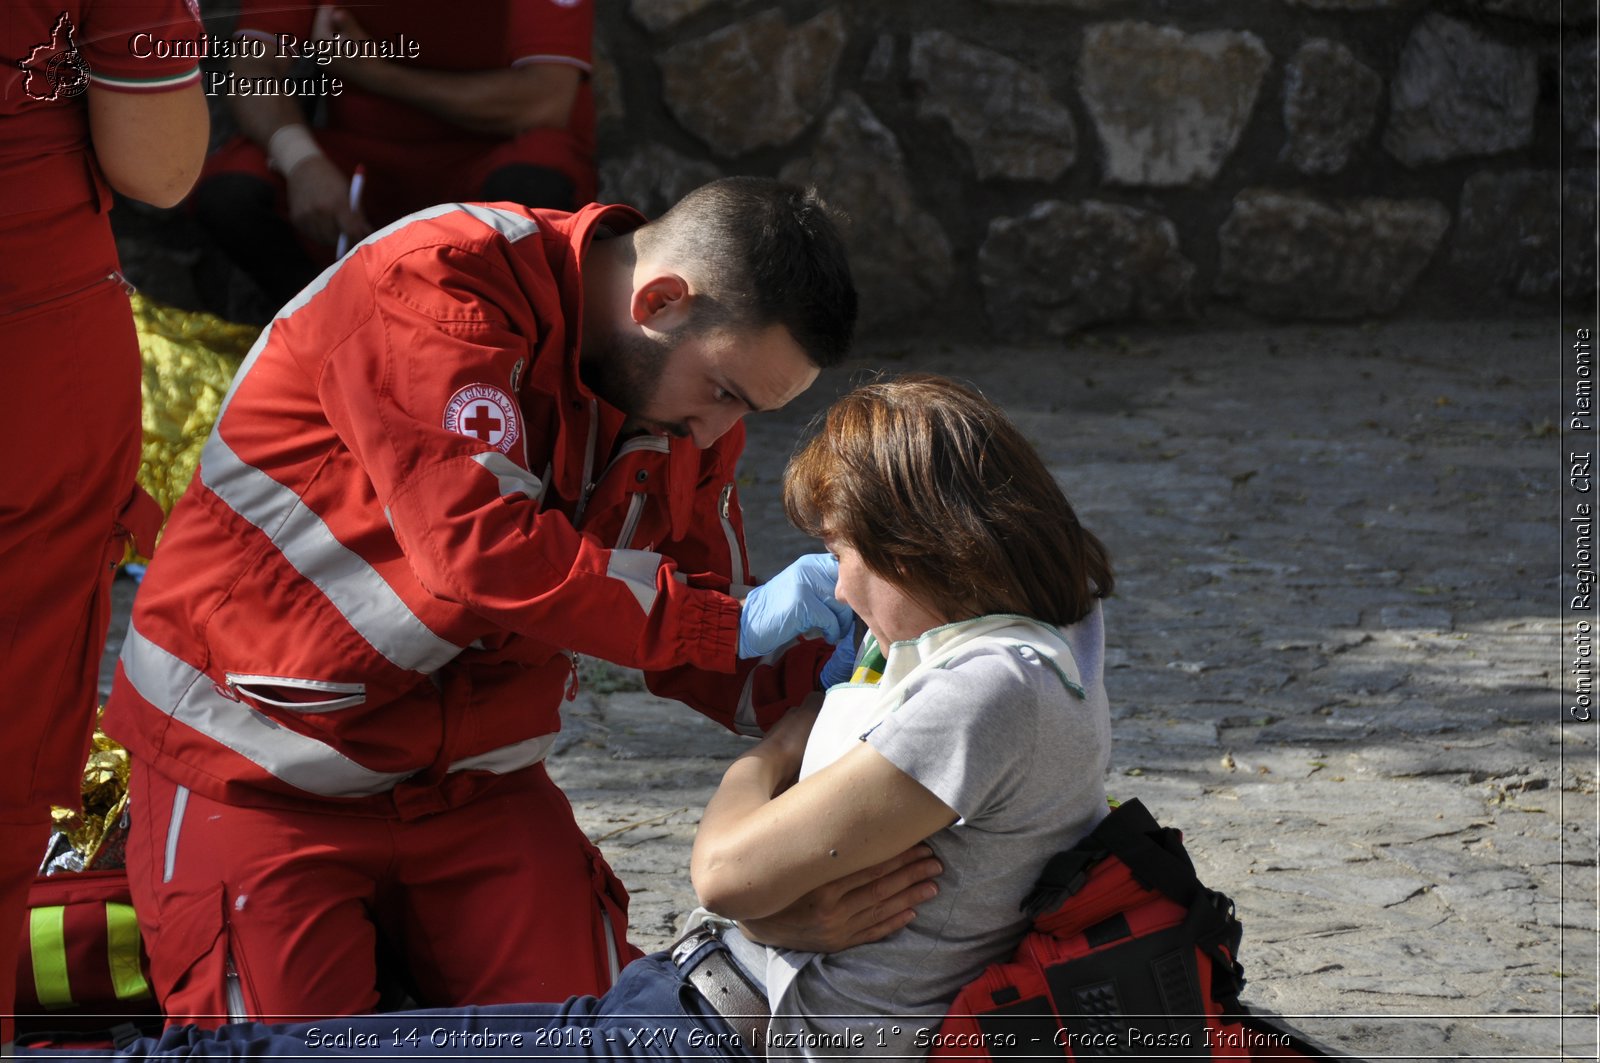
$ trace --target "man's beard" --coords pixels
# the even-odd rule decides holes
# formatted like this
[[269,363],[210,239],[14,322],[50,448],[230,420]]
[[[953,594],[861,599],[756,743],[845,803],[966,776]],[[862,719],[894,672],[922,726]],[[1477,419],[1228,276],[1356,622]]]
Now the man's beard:
[[674,338],[673,333],[658,341],[646,335],[615,332],[603,340],[588,336],[578,366],[581,381],[602,400],[635,420],[677,436],[687,435],[684,426],[649,420],[644,413],[655,397]]

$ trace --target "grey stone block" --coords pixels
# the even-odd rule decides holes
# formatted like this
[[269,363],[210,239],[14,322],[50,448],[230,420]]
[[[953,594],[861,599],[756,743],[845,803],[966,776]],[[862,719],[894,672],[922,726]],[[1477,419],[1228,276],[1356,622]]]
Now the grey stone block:
[[828,105],[847,35],[844,14],[836,6],[799,25],[789,26],[780,12],[768,10],[700,38],[664,50],[659,59],[665,103],[681,124],[723,157],[734,157],[759,148],[788,144],[817,119]]
[[1076,157],[1076,130],[1069,110],[1052,96],[1043,77],[1012,58],[938,30],[927,30],[913,35],[910,47],[910,81],[918,92],[917,114],[922,118],[943,120],[970,150],[978,177],[1047,181],[1057,179],[1071,167]]
[[1344,169],[1356,149],[1365,141],[1375,126],[1377,105],[1382,89],[1382,78],[1343,45],[1320,37],[1305,42],[1290,60],[1285,71],[1284,120],[1290,136],[1284,154],[1301,172],[1311,175],[1335,174]]
[[1098,24],[1086,31],[1079,67],[1080,92],[1101,142],[1103,177],[1108,183],[1141,186],[1179,186],[1205,183],[1214,177],[1234,150],[1251,115],[1262,80],[1271,65],[1271,55],[1255,34],[1218,30],[1189,34],[1173,27],[1131,21]]
[[1382,137],[1383,146],[1405,165],[1415,167],[1466,157],[1489,155],[1523,148],[1532,143],[1534,111],[1538,97],[1537,60],[1533,49],[1506,44],[1468,24],[1435,12],[1425,15],[1406,42],[1391,87],[1389,124]]
[[847,214],[846,240],[852,255],[852,268],[861,296],[861,316],[864,327],[882,326],[921,313],[946,291],[955,274],[951,242],[938,222],[917,204],[914,187],[896,138],[858,96],[846,92],[824,122],[815,146],[807,157],[790,161],[779,174],[784,180],[815,183],[833,205]]
[[979,254],[979,277],[990,319],[1002,337],[1064,336],[1088,324],[1127,317],[1158,318],[1185,315],[1189,309],[1195,266],[1180,252],[1176,229],[1166,217],[1130,207],[1092,200],[1076,204],[1055,200],[1037,203],[1025,216],[993,219]]
[[1451,262],[1483,287],[1533,299],[1546,299],[1561,290],[1561,213],[1562,175],[1557,171],[1518,170],[1506,172],[1484,172],[1468,177],[1462,188],[1457,229]]
[[1330,203],[1304,194],[1257,189],[1241,192],[1220,231],[1219,293],[1238,296],[1249,310],[1273,317],[1350,318],[1391,311],[1403,300],[1434,253],[1449,224],[1449,212],[1433,200],[1362,199]]

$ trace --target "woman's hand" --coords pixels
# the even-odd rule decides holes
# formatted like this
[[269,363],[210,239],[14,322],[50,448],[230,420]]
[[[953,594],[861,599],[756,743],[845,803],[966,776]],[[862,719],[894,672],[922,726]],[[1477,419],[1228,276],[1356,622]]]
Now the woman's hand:
[[918,845],[889,860],[813,889],[781,911],[762,918],[741,920],[738,925],[748,939],[768,946],[826,953],[880,940],[914,920],[914,907],[936,896],[939,887],[931,880],[944,869],[926,845]]
[[752,747],[745,755],[768,758],[779,781],[773,792],[774,797],[797,781],[808,737],[817,719],[822,700],[821,692],[816,692],[786,712],[756,746]]

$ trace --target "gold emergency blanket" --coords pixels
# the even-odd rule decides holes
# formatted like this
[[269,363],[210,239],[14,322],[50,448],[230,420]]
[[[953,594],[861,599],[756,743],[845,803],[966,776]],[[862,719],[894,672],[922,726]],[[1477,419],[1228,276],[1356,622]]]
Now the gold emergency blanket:
[[96,726],[82,782],[82,807],[78,809],[52,808],[52,835],[40,873],[48,875],[66,871],[86,871],[92,866],[113,868],[123,866],[127,827],[125,813],[128,800],[129,761],[127,751]]
[[198,467],[201,450],[242,359],[259,334],[257,327],[231,323],[208,313],[179,310],[134,294],[131,301],[142,355],[143,444],[138,481],[168,514]]

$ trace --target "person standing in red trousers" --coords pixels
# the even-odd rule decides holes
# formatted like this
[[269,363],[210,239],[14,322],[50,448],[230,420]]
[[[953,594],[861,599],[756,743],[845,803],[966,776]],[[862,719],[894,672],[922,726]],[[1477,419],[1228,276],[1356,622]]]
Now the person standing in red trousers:
[[0,25],[0,306],[0,366],[14,403],[0,427],[0,666],[5,692],[0,708],[6,763],[0,775],[0,1045],[10,1045],[18,946],[26,900],[47,837],[49,806],[77,804],[96,702],[98,666],[109,620],[111,578],[130,536],[149,549],[160,520],[160,508],[134,484],[140,449],[140,361],[135,331],[108,215],[114,191],[159,206],[172,206],[189,191],[203,160],[210,125],[194,59],[159,58],[144,43],[194,38],[202,32],[195,6],[178,0],[23,0],[8,4]]

